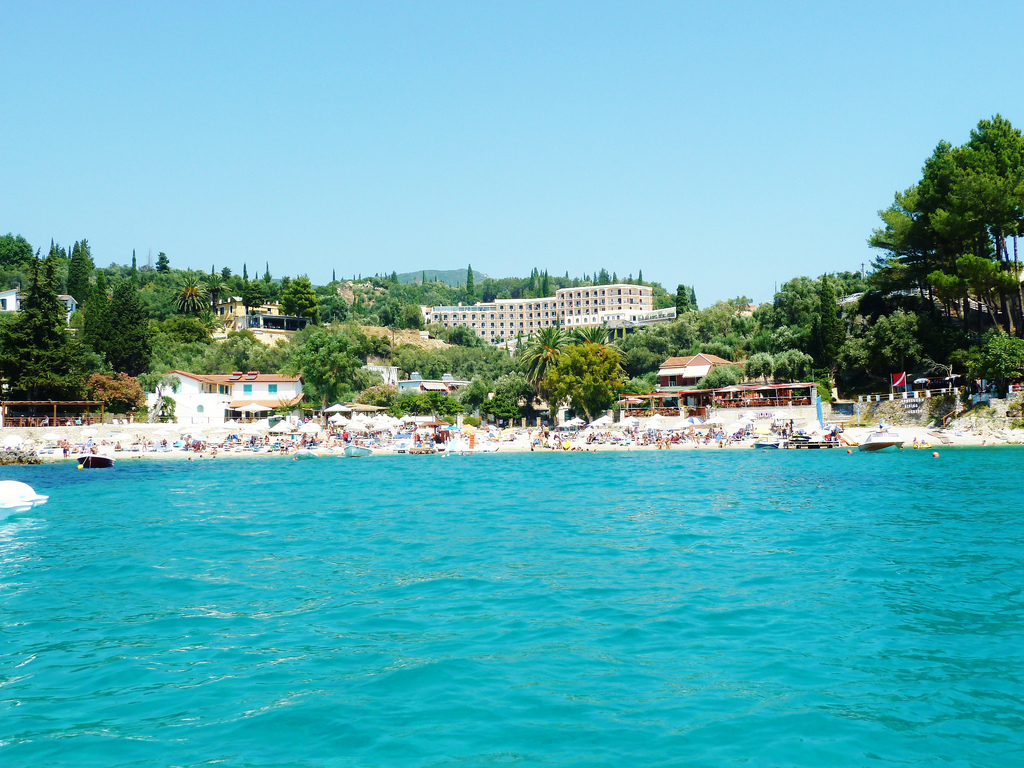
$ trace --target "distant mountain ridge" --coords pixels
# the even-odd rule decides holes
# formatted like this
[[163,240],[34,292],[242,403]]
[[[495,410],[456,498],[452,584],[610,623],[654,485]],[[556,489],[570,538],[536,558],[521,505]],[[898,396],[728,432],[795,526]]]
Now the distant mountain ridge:
[[[412,272],[400,273],[397,276],[399,283],[404,284],[418,283],[425,276],[426,281],[442,282],[452,287],[466,285],[467,268],[451,270],[434,270],[430,269]],[[478,283],[489,276],[474,269],[474,283]]]

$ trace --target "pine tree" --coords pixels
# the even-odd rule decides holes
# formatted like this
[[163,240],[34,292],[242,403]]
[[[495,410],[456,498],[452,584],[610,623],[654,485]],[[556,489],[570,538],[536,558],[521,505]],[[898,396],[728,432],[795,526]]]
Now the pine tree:
[[163,252],[159,252],[155,268],[157,272],[168,272],[170,269],[168,256]]
[[245,263],[243,263],[243,269],[242,278],[243,282],[247,282],[248,280],[247,268]]
[[133,249],[131,265],[130,270],[130,274],[133,279],[137,276],[138,272],[137,266],[137,262],[135,249]]
[[266,262],[265,272],[263,276],[263,280],[265,284],[269,285],[272,281],[272,277],[269,268],[269,262]]
[[638,284],[643,286],[643,282],[642,269],[639,270],[638,279]]
[[80,371],[81,346],[66,329],[66,308],[58,297],[56,282],[58,258],[54,247],[50,256],[42,262],[34,258],[29,265],[31,283],[20,312],[14,321],[0,325],[0,375],[6,378],[9,395],[19,398],[35,400],[50,399],[78,399],[84,381]]
[[474,278],[472,268],[470,264],[467,269],[466,286],[466,292],[469,297],[472,297],[474,294]]

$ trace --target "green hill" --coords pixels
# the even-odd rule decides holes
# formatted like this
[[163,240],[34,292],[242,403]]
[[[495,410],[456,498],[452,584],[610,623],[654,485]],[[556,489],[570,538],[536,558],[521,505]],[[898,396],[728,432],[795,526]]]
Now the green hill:
[[[426,281],[442,282],[453,287],[466,284],[467,268],[451,270],[434,270],[430,269],[397,274],[399,283],[404,284],[418,283],[425,277]],[[489,276],[474,269],[474,283],[478,283]]]

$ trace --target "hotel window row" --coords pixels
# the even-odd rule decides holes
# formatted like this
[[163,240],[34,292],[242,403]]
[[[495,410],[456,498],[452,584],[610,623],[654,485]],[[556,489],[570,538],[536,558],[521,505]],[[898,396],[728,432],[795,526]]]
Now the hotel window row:
[[626,284],[591,287],[584,289],[559,289],[554,297],[543,299],[498,299],[493,302],[479,303],[472,306],[442,306],[424,309],[427,321],[440,323],[446,327],[465,326],[474,329],[479,337],[497,343],[522,335],[528,335],[542,328],[561,324],[574,327],[600,325],[604,323],[603,313],[620,311],[624,309],[649,310],[653,308],[653,291],[649,287]]

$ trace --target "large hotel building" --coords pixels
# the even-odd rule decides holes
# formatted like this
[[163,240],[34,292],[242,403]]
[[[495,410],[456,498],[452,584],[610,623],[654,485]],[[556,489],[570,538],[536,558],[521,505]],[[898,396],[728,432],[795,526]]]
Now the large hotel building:
[[603,325],[612,317],[621,317],[624,312],[649,313],[653,310],[653,290],[646,286],[618,283],[617,284],[558,289],[554,297],[523,299],[502,299],[470,306],[441,306],[425,309],[426,323],[439,323],[447,327],[462,325],[472,328],[479,337],[494,343],[499,343],[519,336],[528,336],[542,328],[559,325],[568,328]]

